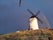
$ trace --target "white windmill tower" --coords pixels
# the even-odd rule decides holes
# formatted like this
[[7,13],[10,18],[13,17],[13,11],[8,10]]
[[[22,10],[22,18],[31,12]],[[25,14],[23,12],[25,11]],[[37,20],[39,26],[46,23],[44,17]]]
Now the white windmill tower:
[[32,14],[32,15],[29,20],[30,24],[29,22],[30,28],[28,29],[33,30],[38,30],[39,28],[38,22],[39,20],[42,24],[42,21],[37,17],[40,12],[40,11],[37,12],[35,16],[34,13],[28,9],[27,10],[28,12]]

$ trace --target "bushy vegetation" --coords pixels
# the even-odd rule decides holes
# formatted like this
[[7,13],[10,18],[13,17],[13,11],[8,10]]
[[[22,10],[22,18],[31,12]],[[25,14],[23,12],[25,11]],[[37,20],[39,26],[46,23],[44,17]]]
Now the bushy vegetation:
[[48,29],[41,29],[37,30],[27,30],[18,32],[14,32],[9,34],[0,35],[0,40],[36,40],[34,39],[38,40],[41,40],[46,39],[47,40],[50,36],[51,38],[51,40],[53,39],[53,31],[52,31]]

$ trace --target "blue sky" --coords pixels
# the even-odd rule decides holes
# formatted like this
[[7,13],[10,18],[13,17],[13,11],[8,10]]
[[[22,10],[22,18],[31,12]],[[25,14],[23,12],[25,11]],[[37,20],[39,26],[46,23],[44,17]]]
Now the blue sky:
[[25,10],[28,9],[29,9],[33,11],[34,13],[36,10],[40,10],[47,18],[51,26],[52,29],[53,27],[53,17],[52,19],[53,15],[53,0],[22,0],[22,2],[21,7],[17,6],[20,4],[18,4],[19,0],[0,0],[0,34],[7,33],[14,32],[18,30],[23,30],[28,29],[29,24],[28,26],[28,20],[30,16],[30,14]]

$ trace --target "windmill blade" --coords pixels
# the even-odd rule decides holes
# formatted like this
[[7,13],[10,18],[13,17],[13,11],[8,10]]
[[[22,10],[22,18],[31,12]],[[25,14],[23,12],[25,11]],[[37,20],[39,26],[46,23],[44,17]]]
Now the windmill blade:
[[33,15],[34,15],[33,12],[28,9],[26,10]]
[[19,0],[19,8],[21,5],[21,0]]
[[41,21],[36,15],[36,18],[39,19],[37,20],[41,22],[39,23],[43,23],[42,19]]
[[36,16],[40,13],[39,9],[38,12],[37,11]]

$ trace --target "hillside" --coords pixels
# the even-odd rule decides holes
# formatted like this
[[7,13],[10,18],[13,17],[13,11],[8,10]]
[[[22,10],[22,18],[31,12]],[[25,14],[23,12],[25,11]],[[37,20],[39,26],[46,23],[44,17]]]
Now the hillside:
[[0,40],[53,40],[53,29],[41,29],[37,30],[28,30],[15,32],[7,34],[0,35]]

